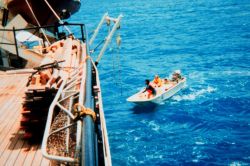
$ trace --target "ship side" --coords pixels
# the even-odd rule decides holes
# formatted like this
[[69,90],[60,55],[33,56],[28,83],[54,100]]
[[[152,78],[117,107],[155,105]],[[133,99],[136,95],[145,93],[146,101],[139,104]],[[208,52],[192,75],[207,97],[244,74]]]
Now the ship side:
[[[84,24],[64,23],[61,18],[66,18],[79,10],[80,2],[76,0],[64,1],[48,1],[53,10],[41,5],[45,1],[28,1],[31,8],[34,13],[22,12],[30,10],[25,1],[12,0],[8,4],[4,3],[6,8],[1,9],[0,43],[1,57],[0,63],[1,67],[0,76],[0,101],[2,104],[0,108],[0,127],[1,135],[0,164],[15,165],[46,165],[55,164],[78,165],[111,165],[111,157],[104,113],[102,99],[100,81],[97,67],[90,55],[86,28]],[[78,34],[73,34],[67,26],[69,25],[78,28]],[[33,14],[37,17],[38,23],[36,20]]]

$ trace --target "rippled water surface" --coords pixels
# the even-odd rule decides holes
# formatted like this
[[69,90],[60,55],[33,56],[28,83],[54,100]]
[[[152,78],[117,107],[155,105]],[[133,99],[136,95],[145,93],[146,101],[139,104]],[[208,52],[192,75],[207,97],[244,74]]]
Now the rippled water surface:
[[[117,49],[115,42],[113,42],[98,66],[101,80],[105,112],[111,149],[113,165],[237,165],[250,165],[250,25],[250,0],[244,0],[209,0],[192,1],[176,0],[140,0],[136,1],[130,0],[111,0],[103,1],[93,0],[91,1],[82,1],[81,10],[71,18],[71,22],[82,22],[86,23],[90,32],[95,28],[103,13],[107,11],[112,15],[116,15],[120,13],[124,15],[120,32],[122,39],[121,50]],[[184,90],[174,96],[163,104],[153,108],[139,108],[130,103],[126,102],[126,98],[134,93],[144,86],[144,79],[152,79],[154,75],[158,74],[163,77],[167,76],[176,69],[180,69],[187,78],[187,85]]]

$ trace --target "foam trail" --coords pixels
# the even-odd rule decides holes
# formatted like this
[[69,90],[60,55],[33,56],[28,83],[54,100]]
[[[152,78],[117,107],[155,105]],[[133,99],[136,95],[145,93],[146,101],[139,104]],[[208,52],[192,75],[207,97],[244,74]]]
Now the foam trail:
[[172,99],[176,101],[189,100],[194,100],[198,97],[203,95],[207,93],[211,93],[217,90],[215,89],[217,88],[214,88],[209,86],[205,89],[202,89],[197,91],[190,94],[184,95],[177,95],[172,97]]

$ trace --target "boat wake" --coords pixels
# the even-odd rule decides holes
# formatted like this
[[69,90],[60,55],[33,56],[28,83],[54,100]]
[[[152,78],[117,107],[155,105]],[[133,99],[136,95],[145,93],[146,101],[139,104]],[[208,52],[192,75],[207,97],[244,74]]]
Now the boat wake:
[[157,132],[158,130],[159,132],[160,127],[159,123],[158,125],[153,119],[152,121],[142,120],[141,122],[151,129],[152,130]]
[[217,90],[215,89],[217,88],[214,88],[210,86],[209,85],[206,89],[202,89],[197,91],[193,91],[192,93],[184,95],[177,95],[172,97],[172,99],[176,101],[189,100],[195,100],[197,97],[202,96],[207,93],[211,93]]

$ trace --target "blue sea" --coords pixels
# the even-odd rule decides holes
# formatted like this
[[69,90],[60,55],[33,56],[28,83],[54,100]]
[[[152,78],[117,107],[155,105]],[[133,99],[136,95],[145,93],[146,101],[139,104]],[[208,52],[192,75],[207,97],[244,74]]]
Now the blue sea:
[[[118,16],[121,12],[123,16],[121,28],[115,36],[120,35],[123,42],[119,48],[114,39],[102,59],[98,67],[100,75],[105,113],[113,164],[115,166],[129,166],[144,165],[148,166],[161,165],[250,165],[250,0],[198,0],[152,0],[110,0],[104,1],[92,0],[90,1],[82,1],[81,10],[70,18],[71,22],[86,24],[90,36],[104,13],[108,11],[111,16]],[[168,77],[173,71],[179,69],[187,79],[187,84],[184,89],[164,103],[156,107],[137,108],[134,104],[126,102],[126,98],[135,93],[144,86],[144,79],[152,79],[156,73],[162,77]],[[109,29],[103,26],[104,32],[100,34],[102,39]],[[98,45],[99,39],[93,46]]]

